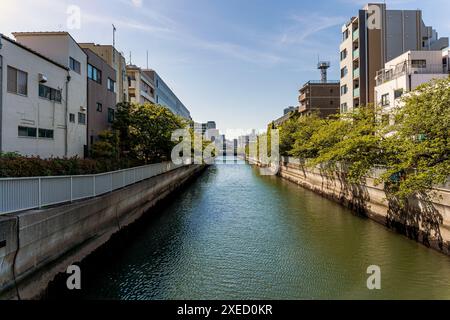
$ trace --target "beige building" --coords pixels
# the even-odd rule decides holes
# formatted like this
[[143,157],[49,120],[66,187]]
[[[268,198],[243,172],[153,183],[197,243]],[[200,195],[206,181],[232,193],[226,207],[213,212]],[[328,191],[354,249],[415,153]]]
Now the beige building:
[[442,51],[409,51],[385,64],[385,68],[381,70],[377,73],[375,90],[376,104],[382,108],[384,119],[392,121],[391,111],[402,106],[402,101],[400,98],[405,94],[415,89],[420,85],[431,81],[434,79],[443,79],[449,77],[450,69],[448,63],[448,50]]
[[103,59],[109,65],[115,70],[116,74],[117,85],[116,92],[117,96],[116,99],[117,103],[129,101],[128,86],[127,71],[127,67],[125,58],[122,53],[121,53],[111,45],[101,45],[93,43],[80,43],[79,45],[84,49],[89,49]]
[[340,89],[341,100],[340,110],[344,112],[360,105],[364,105],[375,102],[374,89],[376,84],[375,79],[377,72],[383,68],[385,63],[399,56],[408,51],[441,50],[448,46],[448,38],[439,38],[435,30],[425,25],[422,19],[422,12],[418,10],[387,10],[385,4],[376,3],[367,5],[354,17],[342,27],[342,42],[340,46],[340,66],[341,70]]
[[145,103],[156,103],[155,94],[155,86],[153,78],[151,73],[140,68],[134,65],[128,65],[127,68],[128,85],[129,95],[129,102],[144,104]]
[[[84,51],[72,37],[68,32],[17,32],[12,35],[14,35],[18,43],[48,58],[69,70],[66,78],[68,83],[67,87],[62,96],[62,100],[67,107],[64,110],[64,121],[62,125],[65,131],[64,154],[68,156],[77,156],[82,157],[86,154],[87,140],[86,130],[87,118],[87,57]],[[59,108],[55,105],[55,112],[58,112]]]

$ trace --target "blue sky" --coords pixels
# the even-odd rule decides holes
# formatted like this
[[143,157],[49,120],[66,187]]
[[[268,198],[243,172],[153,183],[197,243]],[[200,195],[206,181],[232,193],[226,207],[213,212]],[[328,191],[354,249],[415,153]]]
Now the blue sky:
[[[315,68],[318,58],[331,61],[330,79],[338,79],[340,30],[342,25],[367,2],[355,0],[320,0],[312,1],[290,0],[69,0],[0,0],[0,32],[7,34],[15,31],[69,30],[77,41],[111,44],[112,40],[111,23],[117,26],[117,46],[128,58],[131,50],[133,63],[145,67],[147,49],[149,53],[149,67],[156,69],[190,110],[195,121],[202,122],[215,119],[220,129],[262,129],[272,120],[280,116],[285,107],[297,104],[298,88],[306,81],[319,78],[319,73]],[[449,0],[410,1],[406,0],[387,0],[389,9],[423,9],[425,24],[434,26],[441,36],[450,36]],[[81,9],[81,29],[67,30],[67,12],[68,5],[78,5]]]

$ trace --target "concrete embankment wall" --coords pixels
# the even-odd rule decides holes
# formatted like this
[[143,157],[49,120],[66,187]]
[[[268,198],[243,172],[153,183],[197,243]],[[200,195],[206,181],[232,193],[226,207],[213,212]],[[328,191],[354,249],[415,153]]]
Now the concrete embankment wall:
[[[305,168],[298,164],[287,163],[282,162],[280,167],[279,176],[349,207],[384,225],[391,227],[397,231],[403,233],[416,240],[434,248],[445,254],[450,255],[450,190],[440,189],[435,190],[436,196],[430,206],[421,213],[417,214],[413,214],[409,217],[400,216],[400,221],[391,221],[397,218],[392,216],[392,206],[389,201],[383,185],[376,184],[375,178],[367,177],[364,185],[352,185],[344,181],[337,175],[332,175],[322,172],[318,169],[313,169]],[[436,241],[435,234],[436,230],[442,236],[443,242],[441,245]],[[402,220],[407,222],[408,226],[402,225]],[[426,233],[431,234],[431,237],[424,237]],[[424,229],[428,228],[428,232]]]
[[191,165],[168,172],[103,196],[79,202],[42,210],[34,210],[21,213],[0,216],[0,299],[31,299],[38,298],[58,273],[65,272],[68,266],[81,260],[109,240],[112,235],[138,219],[146,212],[150,213],[153,206],[187,181],[204,170],[205,166]]

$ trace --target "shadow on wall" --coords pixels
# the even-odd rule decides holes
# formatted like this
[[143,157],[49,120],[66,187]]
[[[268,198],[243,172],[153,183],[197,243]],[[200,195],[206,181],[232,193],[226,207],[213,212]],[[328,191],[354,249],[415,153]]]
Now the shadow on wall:
[[424,193],[418,193],[412,198],[403,201],[394,195],[396,188],[396,183],[390,183],[385,185],[385,191],[388,203],[388,210],[386,220],[386,225],[390,228],[429,247],[431,246],[431,241],[435,241],[441,251],[444,249],[444,243],[440,227],[443,223],[443,217],[435,207],[433,203],[431,195]]
[[[444,221],[442,214],[438,211],[433,202],[434,194],[418,193],[413,197],[404,201],[395,196],[397,184],[393,181],[392,183],[385,184],[384,190],[388,204],[386,219],[386,226],[391,229],[431,248],[433,242],[441,251],[444,250],[444,241],[441,232],[441,226]],[[343,170],[321,167],[320,172],[322,179],[322,189],[331,189],[338,184],[340,188],[339,196],[339,201],[345,204],[359,216],[367,217],[370,210],[370,194],[365,182],[355,183],[349,181],[345,168]],[[307,171],[303,163],[299,166],[306,176]],[[447,249],[450,252],[450,242]]]

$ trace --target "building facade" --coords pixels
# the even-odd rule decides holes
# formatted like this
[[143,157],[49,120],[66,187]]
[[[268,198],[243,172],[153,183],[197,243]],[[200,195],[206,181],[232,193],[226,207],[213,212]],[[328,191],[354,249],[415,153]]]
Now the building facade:
[[144,70],[153,80],[155,85],[156,91],[156,103],[165,106],[170,109],[173,113],[182,117],[188,120],[192,120],[189,110],[169,87],[156,71],[152,70]]
[[88,79],[87,101],[88,111],[87,134],[87,141],[89,149],[96,140],[97,142],[99,133],[106,130],[111,129],[111,125],[114,119],[116,107],[116,96],[117,87],[116,78],[116,71],[104,60],[95,53],[89,49],[84,49],[88,59],[87,75]]
[[383,68],[385,63],[408,51],[441,50],[448,46],[448,38],[439,38],[435,30],[425,25],[422,19],[422,12],[418,10],[387,10],[385,4],[377,3],[367,5],[354,17],[342,27],[342,42],[340,46],[340,58],[341,78],[340,82],[341,108],[344,112],[360,105],[366,105],[375,101],[374,93],[376,72]]
[[[42,98],[52,101],[61,100],[62,107],[55,103],[54,114],[50,118],[55,128],[64,130],[63,152],[58,152],[57,155],[71,157],[73,156],[84,157],[87,141],[86,133],[87,117],[87,56],[68,32],[32,32],[28,33],[13,33],[16,39],[19,44],[36,52],[41,55],[50,59],[68,70],[65,75],[63,85],[61,85],[60,80],[56,83],[51,83],[48,79],[48,85],[44,82],[42,85],[30,84],[30,90],[35,90],[37,85],[39,90],[38,95],[41,103]],[[59,112],[63,112],[63,119],[62,123],[57,119]],[[37,104],[35,104],[34,112],[41,112]],[[36,73],[39,67],[37,64],[32,72]],[[48,156],[49,152],[39,152],[39,154],[44,154]],[[45,81],[46,76],[44,71],[42,81]],[[34,121],[40,121],[36,114]],[[33,81],[36,81],[36,75],[33,75]],[[58,91],[62,91],[60,98]],[[34,97],[35,93],[30,92]],[[27,63],[24,58],[23,63]]]
[[301,116],[310,115],[314,113],[319,115],[321,117],[325,117],[339,113],[340,98],[339,87],[340,86],[339,81],[329,81],[325,82],[319,81],[309,81],[303,85],[303,86],[299,91],[299,108],[298,110]]
[[156,97],[155,86],[153,78],[149,73],[134,65],[127,66],[127,70],[129,98],[130,102],[143,104],[148,103],[156,103]]
[[124,55],[111,45],[101,45],[93,43],[80,43],[80,46],[84,49],[89,49],[103,59],[110,66],[115,70],[116,86],[116,99],[117,103],[125,102],[129,101],[128,91],[128,87],[127,68],[126,61]]
[[377,73],[375,90],[376,104],[381,108],[386,120],[394,121],[390,115],[392,110],[402,106],[402,102],[400,98],[405,94],[415,89],[420,85],[431,81],[434,79],[443,79],[448,77],[450,73],[448,49],[444,51],[409,51],[386,63],[384,68]]

